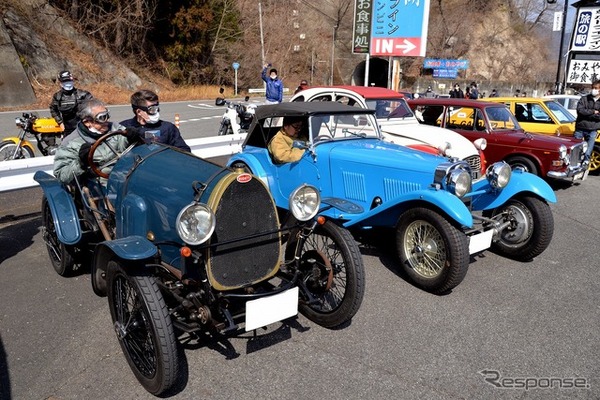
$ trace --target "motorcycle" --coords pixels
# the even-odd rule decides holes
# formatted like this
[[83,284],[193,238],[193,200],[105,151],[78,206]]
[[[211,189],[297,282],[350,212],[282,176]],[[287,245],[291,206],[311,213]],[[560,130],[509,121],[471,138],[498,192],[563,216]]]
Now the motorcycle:
[[0,142],[0,161],[2,161],[35,157],[35,151],[33,146],[30,141],[26,140],[27,136],[34,137],[37,142],[37,147],[43,156],[54,155],[64,136],[64,132],[54,118],[40,118],[34,113],[23,113],[22,116],[15,119],[16,126],[21,129],[18,136],[9,137]]
[[[222,118],[218,133],[219,136],[224,135],[238,133],[243,133],[247,132],[254,117],[257,105],[249,103],[248,104],[249,96],[245,96],[244,102],[235,102],[226,100],[219,96],[214,103],[218,106],[228,105]],[[223,89],[221,89],[219,93],[223,94]]]

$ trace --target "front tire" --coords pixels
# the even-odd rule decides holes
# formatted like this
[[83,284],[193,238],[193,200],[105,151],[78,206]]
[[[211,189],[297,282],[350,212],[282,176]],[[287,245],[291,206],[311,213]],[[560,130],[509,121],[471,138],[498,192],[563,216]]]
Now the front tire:
[[119,263],[112,261],[108,265],[108,298],[109,306],[116,333],[123,352],[134,374],[143,387],[149,392],[157,396],[166,392],[172,388],[176,382],[179,366],[176,338],[168,310],[161,292],[154,278],[146,275],[128,275]]
[[73,275],[75,271],[75,259],[74,255],[76,251],[75,247],[66,245],[59,241],[56,231],[53,218],[47,198],[44,196],[42,200],[42,206],[43,236],[52,266],[59,275],[64,277]]
[[596,173],[600,172],[600,146],[595,146],[591,154],[589,166],[589,172],[592,173]]
[[510,222],[510,225],[501,232],[498,240],[492,243],[492,249],[502,255],[520,261],[529,261],[543,252],[549,245],[553,237],[554,225],[553,217],[550,207],[545,201],[535,197],[527,195],[511,199],[502,206],[490,212],[485,212],[483,216],[489,216],[501,223]]
[[533,161],[525,157],[521,156],[516,156],[507,160],[507,162],[511,167],[512,170],[519,168],[525,171],[539,176],[539,170]]
[[434,293],[439,294],[449,291],[458,285],[465,278],[469,264],[469,246],[467,236],[442,216],[431,209],[418,207],[410,209],[401,215],[396,230],[396,247],[402,269],[414,283],[425,290]]
[[[301,293],[302,297],[299,306],[300,312],[312,321],[327,328],[335,328],[349,321],[356,313],[360,307],[365,292],[365,274],[361,254],[355,241],[348,231],[336,225],[330,221],[326,221],[324,225],[318,225],[313,232],[303,244],[300,259],[300,267],[304,287],[315,301],[310,304],[308,295]],[[286,261],[294,258],[297,242],[297,237],[286,245]]]
[[[33,158],[34,154],[30,148],[25,146],[21,146],[17,151],[17,145],[18,144],[8,140],[0,142],[0,161],[4,161],[16,159]],[[18,152],[15,158],[15,151]]]

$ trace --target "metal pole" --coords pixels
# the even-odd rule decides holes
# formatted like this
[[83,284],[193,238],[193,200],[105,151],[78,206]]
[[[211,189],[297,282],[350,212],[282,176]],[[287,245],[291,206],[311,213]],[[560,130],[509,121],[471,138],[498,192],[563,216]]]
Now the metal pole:
[[260,1],[258,2],[259,18],[260,36],[261,44],[261,48],[262,62],[261,67],[264,66],[265,62],[264,45],[263,25],[262,22],[262,14],[261,3]]
[[234,87],[234,97],[237,96],[238,90],[238,73],[237,69],[234,69],[234,77],[235,75],[234,82],[235,80]]
[[365,63],[365,71],[364,82],[364,86],[367,87],[369,86],[369,76],[370,58],[370,54],[368,53],[366,54]]
[[561,70],[561,66],[563,57],[563,48],[565,32],[566,22],[568,7],[568,0],[564,0],[564,6],[562,14],[562,21],[561,34],[559,48],[559,55],[557,68],[555,92],[559,94],[564,93],[564,85],[561,84],[560,74]]
[[335,51],[335,47],[336,33],[338,26],[337,24],[333,26],[332,49],[331,68],[330,85],[333,85],[334,75],[334,69]]

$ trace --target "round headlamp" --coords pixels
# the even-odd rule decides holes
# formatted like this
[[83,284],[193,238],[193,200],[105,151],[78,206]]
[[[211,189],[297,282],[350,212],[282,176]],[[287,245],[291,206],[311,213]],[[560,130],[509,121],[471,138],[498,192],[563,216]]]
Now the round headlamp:
[[198,245],[203,243],[208,240],[214,231],[216,224],[216,218],[213,212],[207,205],[200,203],[191,203],[180,211],[176,220],[176,225],[177,231],[181,239],[186,243],[190,245]]
[[510,165],[503,161],[495,163],[489,167],[486,173],[486,177],[488,180],[491,186],[498,189],[503,188],[508,185],[512,172]]
[[561,144],[559,147],[559,156],[561,159],[565,159],[567,155],[567,149],[565,145]]
[[460,198],[461,197],[470,192],[471,188],[472,179],[470,173],[460,168],[456,168],[451,170],[447,176],[446,184],[448,190]]
[[475,146],[478,150],[484,151],[487,147],[487,140],[484,138],[478,138],[473,142]]
[[296,219],[303,221],[307,221],[315,217],[319,209],[321,201],[320,194],[314,186],[306,185],[302,185],[293,191],[289,198],[289,208]]
[[17,117],[16,119],[15,117],[15,122],[16,126],[20,128],[25,129],[25,120],[23,118],[19,117]]

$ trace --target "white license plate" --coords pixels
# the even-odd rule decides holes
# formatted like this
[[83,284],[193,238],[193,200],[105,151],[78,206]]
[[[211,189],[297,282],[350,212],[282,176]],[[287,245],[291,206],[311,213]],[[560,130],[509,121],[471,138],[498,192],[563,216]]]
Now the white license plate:
[[488,249],[491,245],[494,230],[490,228],[490,230],[470,236],[469,239],[469,253],[472,254]]
[[298,286],[278,294],[249,301],[246,304],[245,327],[246,332],[280,321],[298,314],[298,299],[299,291]]

